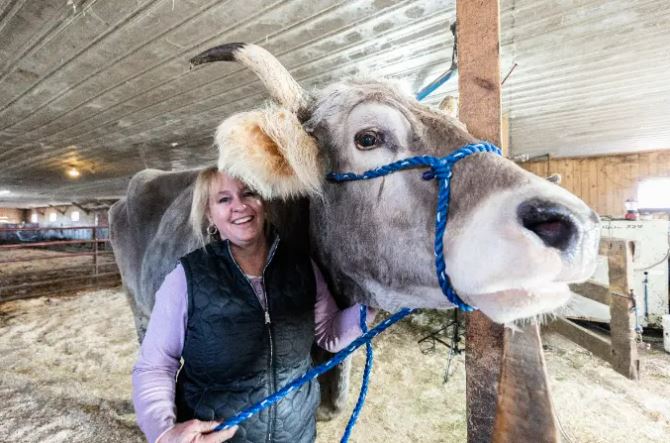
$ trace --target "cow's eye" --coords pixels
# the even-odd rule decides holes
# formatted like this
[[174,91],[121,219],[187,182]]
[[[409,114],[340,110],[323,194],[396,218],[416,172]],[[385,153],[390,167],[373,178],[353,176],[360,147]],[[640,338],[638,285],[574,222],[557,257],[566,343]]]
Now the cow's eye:
[[357,148],[363,150],[368,150],[376,148],[381,146],[384,141],[383,134],[375,130],[368,129],[360,132],[355,135],[354,140]]

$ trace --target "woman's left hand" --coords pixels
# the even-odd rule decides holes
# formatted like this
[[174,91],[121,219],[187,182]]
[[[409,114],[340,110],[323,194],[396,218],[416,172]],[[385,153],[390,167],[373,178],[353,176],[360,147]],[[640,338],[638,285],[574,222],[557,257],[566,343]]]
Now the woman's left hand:
[[162,435],[155,443],[219,443],[231,439],[237,430],[237,426],[217,432],[211,432],[220,423],[215,421],[202,421],[194,419],[176,425]]

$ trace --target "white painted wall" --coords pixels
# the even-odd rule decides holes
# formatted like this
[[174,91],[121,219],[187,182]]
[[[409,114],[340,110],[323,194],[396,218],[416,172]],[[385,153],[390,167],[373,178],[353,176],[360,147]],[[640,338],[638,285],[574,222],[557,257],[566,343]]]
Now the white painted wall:
[[[59,207],[36,208],[30,209],[27,222],[32,222],[34,221],[43,227],[57,227],[80,226],[95,226],[95,213],[91,211],[88,215],[80,209],[74,206],[64,207],[66,206]],[[79,221],[72,221],[72,215],[75,211],[79,213]]]

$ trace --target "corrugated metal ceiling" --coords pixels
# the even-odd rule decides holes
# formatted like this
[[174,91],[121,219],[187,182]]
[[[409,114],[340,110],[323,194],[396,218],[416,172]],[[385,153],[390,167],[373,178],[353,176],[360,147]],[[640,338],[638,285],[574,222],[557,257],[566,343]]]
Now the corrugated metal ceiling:
[[[406,79],[414,91],[444,71],[450,63],[452,41],[449,26],[455,16],[454,1],[417,0],[411,1],[357,0],[284,1],[108,0],[0,0],[0,189],[12,191],[0,196],[0,202],[66,201],[121,195],[131,174],[145,167],[180,169],[199,166],[214,161],[211,139],[215,125],[232,112],[257,106],[266,97],[260,84],[249,72],[234,64],[221,64],[189,72],[188,59],[202,49],[228,40],[260,43],[277,56],[303,85],[314,88],[345,76],[367,72]],[[638,1],[563,1],[502,1],[502,73],[519,64],[504,85],[503,108],[510,116],[512,154],[588,155],[670,147],[670,3],[666,0]],[[429,99],[434,104],[446,94],[457,94],[454,80]],[[76,181],[64,175],[69,166],[77,166],[83,173]]]

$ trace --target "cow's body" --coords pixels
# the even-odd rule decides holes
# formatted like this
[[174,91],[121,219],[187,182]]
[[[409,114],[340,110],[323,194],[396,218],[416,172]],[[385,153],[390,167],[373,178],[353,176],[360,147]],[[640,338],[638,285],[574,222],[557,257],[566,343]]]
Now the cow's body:
[[[192,186],[198,171],[176,172],[172,173],[155,170],[145,170],[134,176],[129,185],[126,197],[114,204],[109,210],[111,241],[116,252],[115,256],[134,315],[140,341],[142,340],[154,302],[155,293],[164,278],[175,266],[179,258],[195,248],[196,243],[192,240],[191,229],[187,222],[191,202]],[[162,235],[167,232],[172,241],[162,241]]]
[[[250,184],[268,198],[286,199],[299,194],[312,196],[309,213],[310,252],[321,266],[334,295],[389,310],[404,307],[452,308],[437,284],[433,249],[437,192],[436,182],[423,180],[421,171],[408,170],[375,180],[341,184],[323,183],[326,171],[358,172],[419,154],[442,157],[461,146],[475,141],[462,124],[446,113],[420,105],[391,84],[377,81],[345,81],[331,86],[309,98],[272,56],[254,45],[235,44],[214,48],[195,61],[239,60],[258,74],[280,105],[232,116],[219,127],[216,138],[220,153],[219,166]],[[598,241],[597,216],[585,204],[565,190],[527,172],[510,161],[491,154],[475,154],[455,164],[451,186],[451,200],[446,234],[443,240],[448,275],[454,288],[467,303],[477,306],[494,321],[505,322],[549,312],[568,300],[567,283],[584,280],[593,272]],[[155,290],[179,257],[197,246],[196,237],[188,225],[191,189],[196,172],[164,173],[144,170],[131,181],[127,196],[110,210],[112,239],[122,275],[137,317],[140,337],[153,305]],[[294,202],[271,205],[279,213],[273,217],[282,234],[300,237],[306,245],[307,208]],[[337,410],[347,371],[330,377],[334,384],[323,388],[324,401]]]

